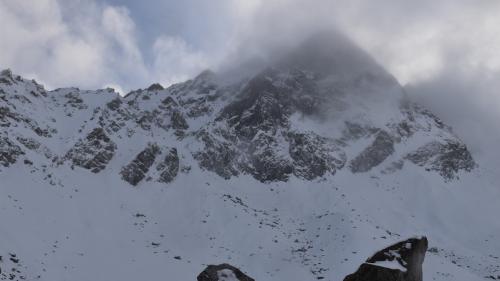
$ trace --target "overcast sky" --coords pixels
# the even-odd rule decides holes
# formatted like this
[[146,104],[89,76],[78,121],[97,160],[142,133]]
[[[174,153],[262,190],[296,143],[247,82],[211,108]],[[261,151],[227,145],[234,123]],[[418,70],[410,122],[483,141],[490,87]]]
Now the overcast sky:
[[[335,27],[350,37],[392,73],[410,93],[421,98],[455,126],[476,150],[482,150],[485,142],[498,143],[500,139],[497,121],[500,116],[500,1],[495,0],[227,0],[27,0],[0,0],[0,68],[10,68],[15,72],[42,82],[48,89],[65,86],[76,86],[93,89],[111,86],[125,92],[157,82],[166,85],[189,78],[206,68],[217,69],[238,57],[259,54],[275,41],[293,43],[314,30],[327,27]],[[489,137],[482,136],[488,131]]]

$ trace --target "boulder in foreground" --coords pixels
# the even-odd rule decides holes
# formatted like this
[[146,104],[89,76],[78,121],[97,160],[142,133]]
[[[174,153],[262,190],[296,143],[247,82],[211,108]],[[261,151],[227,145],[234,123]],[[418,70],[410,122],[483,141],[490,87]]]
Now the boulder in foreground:
[[399,242],[378,252],[361,265],[356,272],[345,277],[344,281],[422,281],[422,266],[428,245],[427,237],[418,237]]
[[198,275],[197,280],[200,281],[256,281],[250,277],[246,275],[237,268],[228,264],[221,264],[219,265],[210,265],[202,272]]

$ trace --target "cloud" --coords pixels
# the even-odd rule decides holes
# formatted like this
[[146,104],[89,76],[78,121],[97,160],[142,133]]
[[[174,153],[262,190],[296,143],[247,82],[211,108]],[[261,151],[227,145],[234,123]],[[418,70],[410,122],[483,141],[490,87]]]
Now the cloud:
[[500,150],[496,147],[500,140],[500,127],[496,125],[500,117],[500,54],[500,39],[498,35],[500,23],[500,1],[486,0],[475,1],[467,0],[416,1],[386,0],[375,1],[363,0],[310,1],[302,0],[294,0],[286,1],[276,0],[274,1],[257,1],[238,28],[232,57],[228,59],[229,63],[245,55],[256,57],[272,56],[273,52],[267,51],[275,46],[288,46],[296,44],[313,31],[327,27],[333,27],[343,32],[369,53],[407,88],[412,97],[431,108],[448,123],[452,125],[459,136],[463,138],[478,158],[485,163],[495,163],[489,166],[500,166]]
[[449,56],[456,56],[454,60],[459,60],[464,67],[482,65],[494,69],[498,69],[500,56],[494,51],[500,44],[500,39],[497,35],[500,22],[500,1],[476,1],[460,0],[456,1],[446,0],[436,2],[427,0],[419,1],[402,1],[388,0],[374,2],[355,0],[350,8],[338,14],[343,28],[393,73],[397,76],[402,83],[414,82],[432,78],[444,68]]
[[153,45],[154,61],[153,70],[157,80],[165,85],[169,85],[170,83],[186,80],[199,73],[200,71],[209,67],[209,62],[207,57],[202,53],[195,50],[185,42],[182,38],[163,36],[157,39]]
[[[6,32],[2,39],[3,43],[0,48],[0,65],[13,68],[17,72],[28,75],[32,74],[54,87],[73,85],[94,88],[102,86],[105,79],[116,79],[111,73],[114,67],[113,63],[122,60],[117,59],[117,55],[113,50],[114,39],[119,42],[123,42],[122,38],[115,37],[122,35],[130,30],[123,30],[128,27],[127,15],[121,9],[106,6],[104,10],[95,6],[85,11],[89,13],[85,18],[85,23],[81,24],[77,22],[81,19],[77,17],[72,21],[65,18],[71,18],[71,15],[63,15],[60,4],[56,0],[24,1],[5,0],[0,3],[0,24]],[[123,53],[131,57],[137,56],[137,52],[132,49],[126,42],[120,44],[126,48]],[[101,29],[101,21],[106,28]]]
[[178,82],[202,70],[207,64],[201,52],[192,50],[181,38],[162,36],[156,39],[154,46],[151,46],[154,54],[153,62],[149,64],[145,61],[137,39],[137,26],[126,7],[122,6],[112,6],[94,1],[82,1],[74,0],[63,2],[52,0],[30,0],[26,1],[7,0],[0,2],[0,22],[3,32],[0,47],[0,65],[3,69],[8,67],[21,74],[42,81],[50,88],[72,86],[78,86],[84,88],[100,88],[106,85],[114,85],[126,91],[144,86],[158,79],[166,83]]
[[484,168],[500,167],[500,151],[498,147],[500,140],[500,130],[498,123],[500,116],[500,79],[500,71],[494,71],[480,67],[474,67],[467,69],[455,66],[456,62],[446,62],[447,67],[430,79],[413,84],[407,85],[406,89],[412,97],[438,114],[446,123],[451,125],[456,133],[463,139]]

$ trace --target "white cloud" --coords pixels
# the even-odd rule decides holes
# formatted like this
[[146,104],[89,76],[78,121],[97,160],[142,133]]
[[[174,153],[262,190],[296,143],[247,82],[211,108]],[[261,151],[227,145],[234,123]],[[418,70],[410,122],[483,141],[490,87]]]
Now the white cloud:
[[[85,26],[70,23],[71,15],[67,15],[63,17],[60,4],[56,0],[24,1],[7,0],[0,3],[0,24],[5,31],[0,48],[0,66],[13,68],[17,72],[24,74],[34,73],[41,79],[56,87],[71,85],[94,88],[102,86],[106,79],[114,79],[108,75],[113,67],[107,63],[115,57],[111,47],[112,42],[110,36],[100,29],[100,14],[89,14]],[[106,7],[107,11],[116,8]],[[119,21],[114,27],[118,29]],[[121,15],[123,19],[127,15]]]
[[210,66],[209,62],[206,55],[200,52],[195,50],[185,42],[182,38],[163,36],[157,39],[154,44],[153,49],[155,59],[153,69],[157,80],[165,85],[166,85],[188,79]]
[[[11,68],[17,73],[44,81],[50,87],[78,86],[84,88],[100,88],[106,85],[120,85],[114,87],[127,90],[144,87],[158,79],[167,84],[185,79],[208,66],[203,54],[194,50],[180,38],[161,36],[152,47],[154,55],[151,67],[145,62],[137,39],[136,26],[127,8],[100,4],[94,1],[81,1],[59,2],[55,0],[6,0],[0,2],[0,26],[2,26],[2,41],[0,45],[0,68]],[[67,10],[64,4],[70,6]]]
[[496,51],[500,45],[500,38],[498,34],[500,23],[500,2],[491,0],[475,1],[464,0],[420,1],[406,1],[392,0],[376,1],[352,0],[349,5],[339,5],[345,8],[335,10],[335,16],[339,25],[362,46],[366,49],[380,62],[385,66],[403,83],[415,83],[433,78],[446,68],[445,64],[451,61],[457,66],[466,68],[472,66],[481,66],[497,71],[500,67],[500,54]]

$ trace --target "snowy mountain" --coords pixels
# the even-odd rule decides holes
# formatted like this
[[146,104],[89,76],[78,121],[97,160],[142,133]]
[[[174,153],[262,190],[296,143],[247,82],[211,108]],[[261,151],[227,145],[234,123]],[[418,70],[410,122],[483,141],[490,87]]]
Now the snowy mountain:
[[341,280],[356,269],[373,252],[399,240],[421,234],[429,238],[429,249],[424,264],[424,280],[463,280],[500,279],[500,221],[493,215],[499,212],[500,189],[451,129],[436,116],[407,97],[398,82],[371,58],[348,41],[318,36],[247,74],[229,78],[234,70],[218,74],[207,70],[191,80],[164,88],[158,83],[122,96],[110,89],[91,91],[69,88],[46,91],[43,86],[5,70],[0,75],[0,280],[192,280],[208,264],[228,262],[250,272],[255,280]]

